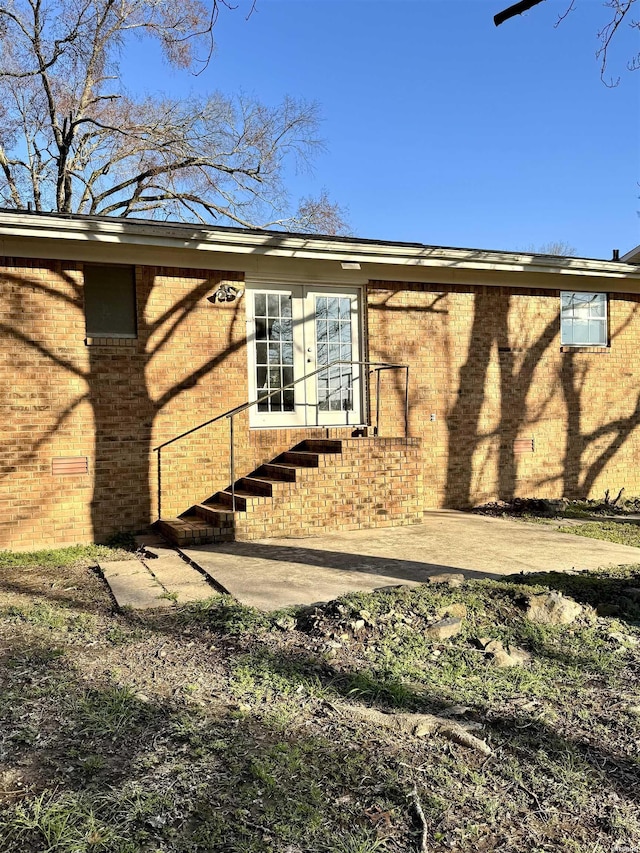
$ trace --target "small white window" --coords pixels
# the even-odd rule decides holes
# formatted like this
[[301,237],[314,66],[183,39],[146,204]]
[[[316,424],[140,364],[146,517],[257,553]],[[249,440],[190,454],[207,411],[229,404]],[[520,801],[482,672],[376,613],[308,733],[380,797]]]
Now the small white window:
[[561,344],[572,346],[607,346],[607,298],[605,293],[596,293],[564,291],[561,295]]

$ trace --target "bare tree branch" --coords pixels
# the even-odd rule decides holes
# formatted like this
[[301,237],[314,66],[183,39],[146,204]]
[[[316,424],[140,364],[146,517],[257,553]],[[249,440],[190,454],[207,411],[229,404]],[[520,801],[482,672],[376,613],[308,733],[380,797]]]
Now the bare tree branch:
[[[602,5],[612,10],[612,17],[601,29],[597,34],[600,44],[595,56],[600,60],[600,74],[602,82],[609,87],[614,87],[618,85],[620,78],[608,81],[605,79],[611,43],[622,22],[626,19],[637,0],[608,0]],[[497,27],[511,18],[521,14],[538,5],[545,0],[519,0],[521,1],[505,9],[494,16],[494,22]],[[557,27],[575,8],[576,0],[570,0],[569,4],[564,12],[558,16],[555,26]],[[632,71],[640,69],[640,51],[627,64],[627,68]],[[640,21],[631,20],[629,25],[635,29],[640,29]]]
[[494,23],[496,27],[513,17],[522,14],[543,1],[544,0],[519,0],[521,1],[511,6],[494,16]]
[[[607,82],[604,77],[607,68],[608,54],[613,37],[634,4],[636,0],[610,0],[605,5],[613,10],[613,18],[599,31],[600,47],[595,55],[600,59],[600,73],[602,81],[610,88],[617,86],[620,78]],[[634,70],[637,65],[637,57],[630,62],[629,70]]]
[[18,161],[9,161],[1,147],[0,148],[0,167],[4,173],[7,184],[10,190],[12,202],[18,207],[22,207],[22,202],[11,167],[12,165],[16,165]]
[[216,92],[201,97],[136,99],[127,94],[120,81],[119,63],[130,33],[157,40],[171,65],[196,72],[210,61],[213,28],[222,7],[235,8],[224,0],[12,0],[0,9],[0,153],[0,197],[17,208],[29,201],[38,209],[125,216],[134,214],[165,219],[175,216],[200,222],[225,221],[244,226],[295,223],[306,230],[342,228],[341,211],[325,197],[302,202],[297,214],[292,212],[284,180],[290,164],[303,168],[323,145],[317,134],[319,122],[317,105],[285,98],[281,104],[269,107],[241,94],[230,98]]

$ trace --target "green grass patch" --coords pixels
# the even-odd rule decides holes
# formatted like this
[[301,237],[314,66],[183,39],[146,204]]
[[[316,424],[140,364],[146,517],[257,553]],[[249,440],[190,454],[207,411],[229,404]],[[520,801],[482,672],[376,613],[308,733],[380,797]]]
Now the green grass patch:
[[601,522],[597,521],[578,525],[570,525],[559,527],[559,531],[589,538],[598,539],[635,547],[640,547],[640,525],[630,523],[606,521]]
[[67,793],[57,796],[49,791],[31,800],[20,804],[0,817],[0,835],[3,839],[3,851],[42,851],[48,853],[97,853],[101,851],[117,851],[121,853],[132,853],[137,848],[128,844],[122,827],[115,826],[109,816],[106,820],[97,818],[95,806],[89,798],[77,794]]
[[112,548],[102,545],[75,545],[64,548],[56,549],[48,549],[30,552],[16,552],[0,550],[0,570],[12,568],[37,568],[52,569],[81,566],[95,566],[101,561],[106,561],[130,559],[130,553],[120,548]]
[[81,633],[89,631],[94,627],[95,619],[91,614],[74,612],[61,605],[51,605],[46,602],[39,601],[32,604],[18,605],[10,605],[0,609],[0,615],[10,621],[23,621],[35,626],[56,630]]
[[113,739],[132,732],[140,735],[151,721],[158,716],[157,708],[141,700],[127,687],[112,686],[106,689],[85,691],[78,697],[70,699],[69,720],[75,732],[90,740],[97,740],[107,738]]
[[[637,848],[640,843],[637,746],[640,721],[634,714],[640,658],[640,613],[631,588],[640,587],[639,565],[599,572],[543,574],[467,582],[457,589],[443,584],[352,594],[322,606],[264,614],[222,596],[155,614],[124,617],[105,612],[76,624],[76,611],[55,601],[71,572],[52,570],[30,599],[25,592],[7,600],[0,629],[0,848],[3,853],[328,853],[370,853],[420,850],[422,828],[414,800],[418,796],[429,828],[429,851],[462,850],[590,853]],[[491,757],[440,733],[422,737],[362,719],[363,704],[391,713],[437,713],[466,725],[494,751]],[[556,589],[586,606],[573,624],[555,627],[531,623],[526,616],[527,596]],[[503,669],[481,647],[480,638],[493,638],[528,651],[529,661]],[[429,636],[427,627],[451,611],[462,619],[461,632],[441,642]],[[602,604],[619,608],[616,619],[596,615]]]
[[234,636],[249,633],[257,634],[267,631],[273,627],[280,616],[279,611],[267,614],[257,609],[243,605],[230,596],[224,595],[214,596],[203,601],[184,604],[177,609],[176,618],[181,624],[196,625],[218,633],[228,634]]
[[[353,637],[361,640],[366,667],[361,664],[356,671],[323,680],[324,689],[362,701],[413,710],[426,709],[438,712],[445,705],[461,703],[484,710],[503,698],[516,695],[552,702],[561,700],[569,688],[579,694],[595,679],[607,679],[612,685],[625,665],[615,643],[595,625],[591,611],[585,611],[584,618],[568,627],[537,625],[526,619],[524,603],[530,593],[544,591],[541,580],[554,581],[558,576],[579,601],[584,601],[580,585],[586,583],[594,606],[609,598],[615,601],[629,580],[616,578],[608,588],[606,579],[561,574],[550,576],[532,576],[528,584],[518,575],[511,581],[475,581],[458,590],[427,586],[414,589],[345,596],[335,608],[334,633],[346,632],[358,617],[366,617],[367,627]],[[525,667],[498,668],[482,652],[476,641],[480,638],[491,638],[528,651],[532,659]],[[461,631],[453,640],[436,643],[425,634],[426,626],[451,606],[464,605],[466,612]]]

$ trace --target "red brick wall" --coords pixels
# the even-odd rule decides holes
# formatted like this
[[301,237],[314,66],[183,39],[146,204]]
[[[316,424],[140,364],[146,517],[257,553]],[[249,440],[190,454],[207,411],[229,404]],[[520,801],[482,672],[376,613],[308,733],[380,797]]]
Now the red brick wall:
[[[242,273],[137,267],[138,339],[85,343],[81,263],[3,259],[0,270],[0,547],[31,548],[103,539],[122,529],[138,530],[158,517],[157,445],[248,398],[244,299],[213,305],[206,300],[222,280],[242,281]],[[371,282],[366,309],[369,358],[411,364],[410,435],[421,439],[425,506],[465,506],[502,495],[602,495],[606,488],[640,494],[636,361],[640,332],[637,296],[610,296],[611,348],[602,352],[560,352],[558,291]],[[228,421],[215,423],[164,450],[161,490],[163,516],[175,515],[228,485]],[[242,476],[307,437],[325,434],[323,430],[249,430],[246,413],[237,420],[236,476]],[[404,435],[404,389],[402,373],[387,372],[381,383],[381,435]],[[88,474],[53,475],[52,460],[59,457],[88,457]],[[513,454],[515,439],[535,438],[535,453]]]
[[[370,358],[408,361],[411,366],[411,434],[423,439],[426,506],[463,507],[494,499],[521,496],[574,497],[603,496],[605,490],[626,489],[628,495],[640,494],[640,389],[635,366],[640,338],[640,296],[609,294],[610,348],[564,350],[560,346],[559,291],[456,285],[415,285],[403,283],[371,282],[368,299]],[[535,453],[514,452],[514,441],[534,438]],[[396,391],[393,415],[399,430],[401,423],[400,394]]]
[[[242,280],[240,275],[143,267],[136,270],[138,336],[136,340],[101,340],[86,344],[81,264],[5,260],[0,266],[0,416],[3,427],[0,442],[0,547],[30,548],[104,539],[117,530],[139,530],[157,517],[156,445],[212,415],[246,400],[245,318],[243,301],[213,305],[206,300],[222,280]],[[176,501],[187,505],[207,494],[223,455],[222,445],[207,446],[204,433],[174,484]],[[53,476],[52,458],[88,456],[89,474]],[[202,463],[202,454],[217,467],[214,473]]]

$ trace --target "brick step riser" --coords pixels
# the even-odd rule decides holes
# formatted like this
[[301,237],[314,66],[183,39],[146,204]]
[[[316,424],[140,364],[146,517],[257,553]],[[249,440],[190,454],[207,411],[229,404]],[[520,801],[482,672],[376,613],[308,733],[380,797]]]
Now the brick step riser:
[[[233,511],[233,498],[231,492],[219,492],[214,495],[213,500],[217,503],[222,504],[229,507],[230,510]],[[236,495],[235,502],[235,511],[246,512],[247,510],[247,499]]]
[[338,454],[342,452],[342,441],[338,440],[324,439],[306,439],[292,449],[295,451],[309,451],[319,453]]
[[236,482],[236,489],[244,491],[251,492],[257,496],[267,497],[271,497],[273,493],[273,489],[271,484],[252,479],[250,476],[245,478],[242,478]]
[[206,504],[202,504],[193,506],[193,511],[201,518],[217,527],[226,527],[233,528],[233,512],[227,513],[212,509],[206,506]]
[[319,466],[320,454],[302,451],[298,452],[294,451],[287,451],[276,458],[275,463],[280,463],[293,465],[303,467],[315,468]]
[[[286,493],[290,490],[291,485],[288,481],[268,482],[258,479],[260,475],[256,474],[256,478],[249,476],[238,480],[236,484],[236,489],[242,491],[250,492],[258,497],[272,497],[276,494]],[[270,480],[275,478],[266,478]]]
[[193,545],[201,545],[216,542],[234,541],[235,537],[235,533],[233,529],[222,529],[217,533],[212,531],[212,527],[205,525],[201,531],[191,531],[189,535],[185,535],[180,531],[179,527],[174,527],[170,521],[161,521],[155,523],[153,526],[164,538],[176,545],[183,547]]
[[284,468],[268,463],[261,466],[256,472],[258,476],[262,476],[288,483],[294,483],[298,480],[297,473],[298,473],[295,468]]
[[[245,512],[256,506],[263,504],[270,501],[270,496],[256,495],[251,496],[241,495],[236,492],[235,497],[235,510]],[[231,491],[226,491],[217,492],[213,497],[211,501],[227,506],[233,510],[233,496]]]

